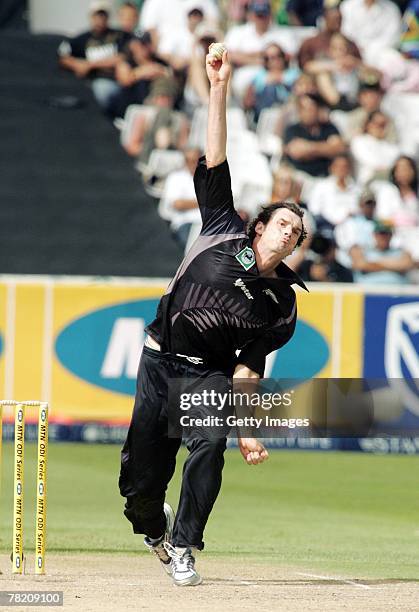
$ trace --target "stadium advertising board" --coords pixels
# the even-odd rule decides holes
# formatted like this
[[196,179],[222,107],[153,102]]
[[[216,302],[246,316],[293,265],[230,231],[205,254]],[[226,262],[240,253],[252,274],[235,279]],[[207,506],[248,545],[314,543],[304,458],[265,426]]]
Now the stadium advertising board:
[[[105,426],[126,424],[130,418],[138,363],[144,339],[144,329],[154,316],[159,299],[165,288],[165,281],[155,283],[118,280],[109,281],[87,280],[74,281],[49,278],[36,281],[20,279],[7,279],[0,286],[0,376],[4,397],[39,397],[50,402],[52,407],[51,418],[53,423],[101,423]],[[399,381],[403,387],[407,408],[403,418],[419,419],[419,410],[415,382],[419,377],[419,299],[414,289],[401,295],[364,294],[356,287],[328,286],[313,286],[310,294],[298,291],[299,320],[294,338],[281,350],[267,359],[266,377],[308,380],[315,378],[373,378]]]

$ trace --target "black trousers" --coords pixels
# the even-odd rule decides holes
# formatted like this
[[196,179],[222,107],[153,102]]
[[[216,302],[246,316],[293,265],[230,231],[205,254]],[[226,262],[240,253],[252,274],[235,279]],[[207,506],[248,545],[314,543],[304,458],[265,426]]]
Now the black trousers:
[[[119,481],[120,494],[126,498],[124,514],[132,524],[134,533],[142,533],[152,538],[159,538],[164,532],[166,523],[163,507],[166,490],[175,470],[176,458],[183,437],[189,453],[184,465],[179,503],[175,521],[172,544],[181,547],[193,546],[203,550],[203,533],[212,508],[220,490],[228,427],[183,428],[180,435],[174,437],[168,426],[172,403],[169,407],[169,386],[173,387],[173,379],[194,381],[192,385],[195,389],[205,386],[224,393],[228,390],[230,373],[189,364],[181,358],[144,347],[138,371],[136,396],[132,418],[127,437],[121,453],[121,469]],[[192,407],[190,415],[196,417],[218,415],[216,407],[205,405]]]

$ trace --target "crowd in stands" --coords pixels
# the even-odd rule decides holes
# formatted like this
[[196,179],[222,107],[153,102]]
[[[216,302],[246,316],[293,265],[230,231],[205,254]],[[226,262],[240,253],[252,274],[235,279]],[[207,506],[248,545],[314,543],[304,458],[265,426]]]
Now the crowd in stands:
[[122,2],[112,22],[111,7],[104,1],[96,0],[90,4],[90,28],[78,36],[61,41],[58,51],[60,65],[88,82],[101,109],[120,131],[121,144],[134,160],[149,193],[160,199],[158,210],[163,222],[169,223],[174,239],[186,250],[199,231],[200,221],[192,178],[197,161],[205,148],[206,120],[209,86],[205,71],[205,56],[211,43],[225,40],[233,70],[228,107],[228,156],[236,208],[245,220],[253,219],[262,203],[283,200],[293,201],[304,208],[308,239],[286,262],[308,281],[396,284],[419,283],[419,0],[218,0],[146,0],[142,2]]

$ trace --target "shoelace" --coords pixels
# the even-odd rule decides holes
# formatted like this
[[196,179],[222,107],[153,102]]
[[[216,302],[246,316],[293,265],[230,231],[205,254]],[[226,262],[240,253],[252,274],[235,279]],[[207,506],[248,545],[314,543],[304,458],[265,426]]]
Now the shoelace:
[[191,553],[190,549],[188,548],[182,553],[177,552],[176,548],[168,542],[164,542],[163,546],[165,550],[175,565],[179,564],[181,566],[185,565],[187,570],[194,570],[194,558]]

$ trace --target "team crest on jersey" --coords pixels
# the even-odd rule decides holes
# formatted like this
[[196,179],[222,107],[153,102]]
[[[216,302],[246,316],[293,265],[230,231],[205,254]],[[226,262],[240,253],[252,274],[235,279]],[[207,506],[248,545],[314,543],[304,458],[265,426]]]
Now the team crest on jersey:
[[249,247],[246,247],[240,251],[235,257],[246,271],[250,269],[255,263],[255,255],[253,250]]

